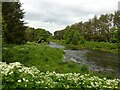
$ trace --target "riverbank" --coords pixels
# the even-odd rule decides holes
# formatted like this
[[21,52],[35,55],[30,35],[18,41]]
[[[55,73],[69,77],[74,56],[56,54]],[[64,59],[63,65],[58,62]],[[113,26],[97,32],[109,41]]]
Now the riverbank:
[[75,73],[73,72],[84,74],[89,73],[91,75],[96,75],[100,77],[103,77],[114,78],[114,75],[110,74],[95,72],[90,70],[87,65],[81,65],[77,63],[73,62],[64,62],[63,59],[64,53],[65,53],[61,47],[61,49],[49,47],[48,45],[32,43],[29,42],[29,43],[22,45],[14,45],[4,46],[3,49],[2,58],[3,56],[3,61],[8,63],[15,62],[19,62],[26,66],[30,67],[31,66],[36,66],[39,70],[43,72],[50,71],[54,71],[58,73]]
[[120,48],[118,44],[119,43],[115,43],[103,42],[92,42],[86,41],[83,43],[76,45],[69,44],[65,44],[63,40],[52,40],[58,44],[61,44],[65,46],[67,50],[68,49],[77,50],[85,49],[89,49],[98,50],[106,52],[115,53],[113,54],[118,54],[118,49]]
[[25,65],[26,66],[35,66],[41,71],[52,71],[56,69],[59,64],[60,61],[61,63],[63,59],[63,55],[64,53],[62,49],[57,49],[49,47],[47,44],[42,44],[32,43],[31,42],[21,45],[11,45],[3,46],[3,50],[2,55],[3,60],[1,61],[4,61],[8,63],[15,62],[19,62]]
[[[62,48],[61,49],[55,48],[53,48],[49,46],[46,44],[41,44],[33,43],[29,42],[29,43],[21,45],[11,45],[3,46],[3,50],[2,55],[3,60],[2,61],[9,63],[15,62],[19,62],[26,66],[30,67],[31,66],[36,66],[39,70],[43,72],[50,71],[55,71],[59,73],[70,73],[68,72],[72,73],[74,72],[83,73],[89,73],[89,71],[88,67],[84,65],[82,66],[83,65],[79,66],[77,63],[69,62],[63,62],[63,60],[64,52]],[[85,71],[81,70],[84,69]]]

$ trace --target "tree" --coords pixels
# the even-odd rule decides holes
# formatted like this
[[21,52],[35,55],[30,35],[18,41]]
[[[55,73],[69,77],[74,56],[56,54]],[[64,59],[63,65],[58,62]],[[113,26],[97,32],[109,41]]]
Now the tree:
[[63,39],[64,31],[65,30],[60,30],[62,31],[55,31],[54,34],[54,39],[59,39],[59,40]]
[[33,42],[35,37],[34,33],[35,29],[30,27],[26,27],[25,32],[25,37],[27,41]]
[[69,32],[66,32],[64,35],[64,39],[67,45],[68,44],[72,44],[76,45],[80,43],[83,43],[84,41],[83,35],[82,37],[79,32],[77,30],[73,30]]
[[116,11],[118,12],[115,12],[114,19],[114,26],[117,27],[117,37],[120,43],[120,11]]
[[70,31],[66,31],[64,35],[64,39],[66,44],[70,44],[72,40],[74,33],[74,31],[68,32]]
[[65,43],[70,43],[75,39],[75,41],[78,41],[78,44],[80,40],[76,40],[79,38],[73,38],[74,37],[77,35],[76,32],[80,34],[80,39],[82,35],[83,37],[83,42],[85,38],[86,41],[91,41],[104,42],[102,41],[107,42],[118,42],[119,39],[120,41],[120,18],[119,20],[120,16],[120,12],[116,12],[113,14],[102,14],[99,18],[95,15],[92,19],[89,19],[89,21],[76,23],[66,27],[66,28],[60,31],[56,31],[54,34],[57,40],[58,39],[63,39],[67,42]]
[[23,18],[24,18],[24,14],[23,9],[19,8],[21,7],[21,3],[17,2],[2,2],[2,15],[4,19],[4,22],[6,25],[7,26],[6,29],[3,30],[4,34],[3,32],[3,38],[6,43],[11,44],[21,44],[25,42],[25,38],[24,31],[25,30]]
[[80,43],[80,38],[81,40],[80,35],[78,31],[74,31],[73,34],[72,41],[71,39],[71,44],[72,44],[76,45]]
[[36,42],[40,43],[46,41],[44,42],[49,42],[49,38],[53,35],[48,31],[44,30],[46,29],[41,29],[39,28],[34,31],[35,39]]

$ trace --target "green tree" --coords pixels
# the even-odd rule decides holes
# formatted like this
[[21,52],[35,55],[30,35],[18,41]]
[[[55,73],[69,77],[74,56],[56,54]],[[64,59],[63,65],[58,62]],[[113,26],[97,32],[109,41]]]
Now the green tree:
[[80,35],[78,31],[74,31],[73,34],[72,41],[71,39],[71,44],[72,44],[76,45],[80,43],[81,40]]
[[25,37],[27,41],[33,42],[35,40],[35,36],[34,33],[35,29],[30,27],[26,27],[25,33]]
[[[99,18],[95,15],[93,18],[88,20],[89,21],[83,22],[81,20],[81,22],[73,24],[70,26],[68,26],[64,29],[60,31],[56,31],[54,35],[55,35],[56,39],[63,39],[67,42],[65,43],[71,43],[73,38],[76,34],[75,35],[76,31],[81,35],[79,36],[83,36],[83,42],[85,38],[86,41],[91,41],[104,42],[102,41],[107,42],[111,42],[111,40],[114,42],[118,42],[119,39],[120,41],[120,18],[119,20],[120,16],[120,12],[116,12],[113,14],[102,14]],[[75,41],[79,41],[81,40],[77,40]],[[74,38],[77,39],[79,38]]]
[[114,26],[117,27],[117,38],[119,41],[120,43],[120,11],[116,11],[118,12],[115,12],[114,19]]
[[[4,19],[4,22],[6,24],[7,28],[5,29],[3,29],[3,38],[6,43],[11,44],[21,44],[25,42],[25,38],[24,31],[25,30],[23,18],[24,18],[24,13],[22,9],[21,8],[21,3],[17,2],[2,2],[2,15]],[[3,28],[4,26],[4,25],[3,23]]]
[[68,44],[72,44],[76,45],[80,43],[83,43],[84,41],[83,35],[82,37],[77,30],[73,30],[69,32],[66,32],[64,35],[64,39],[67,45]]
[[46,29],[41,29],[39,28],[35,30],[34,33],[35,37],[35,41],[39,43],[44,42],[49,42],[50,39],[49,38],[53,35],[48,31],[44,30]]
[[74,31],[69,32],[68,30],[66,33],[65,31],[64,38],[66,44],[70,44],[72,40],[74,33]]

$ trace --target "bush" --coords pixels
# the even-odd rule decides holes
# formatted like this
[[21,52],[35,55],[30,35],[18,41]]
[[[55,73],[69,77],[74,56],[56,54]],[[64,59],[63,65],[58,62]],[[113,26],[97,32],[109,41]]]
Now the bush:
[[7,64],[4,62],[0,62],[0,67],[2,68],[0,72],[1,72],[2,76],[2,88],[6,90],[12,89],[27,88],[59,88],[81,88],[85,89],[89,88],[100,89],[109,89],[120,89],[120,79],[112,79],[100,78],[96,76],[91,76],[88,74],[81,75],[80,73],[68,73],[62,74],[54,72],[55,71],[51,72],[47,71],[48,72],[41,72],[35,67],[34,66],[30,67],[26,67],[18,62],[11,63]]
[[118,39],[116,38],[112,38],[111,41],[113,43],[118,43]]
[[87,65],[83,65],[80,67],[80,71],[83,73],[89,73],[89,67]]

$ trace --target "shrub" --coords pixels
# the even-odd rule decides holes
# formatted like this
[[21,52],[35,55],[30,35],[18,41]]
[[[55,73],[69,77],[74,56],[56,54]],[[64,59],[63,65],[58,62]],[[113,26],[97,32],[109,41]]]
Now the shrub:
[[103,89],[107,88],[112,89],[120,89],[120,79],[112,79],[100,78],[96,76],[91,76],[88,74],[81,75],[80,73],[68,73],[62,74],[54,72],[55,71],[51,72],[47,71],[48,72],[41,72],[35,67],[34,66],[30,67],[26,67],[21,64],[18,62],[11,63],[7,64],[4,62],[0,62],[0,67],[2,68],[0,72],[2,75],[2,88],[11,90],[10,89],[27,88],[59,88],[81,88],[86,89],[86,88]]

